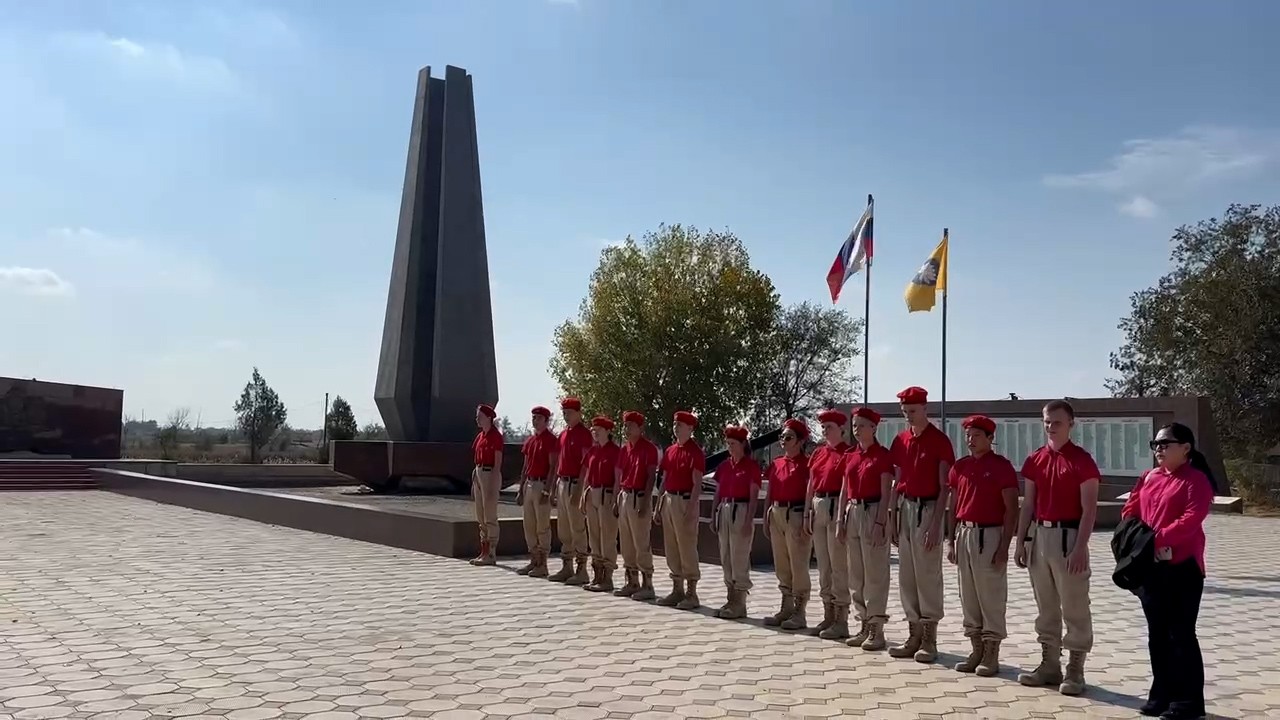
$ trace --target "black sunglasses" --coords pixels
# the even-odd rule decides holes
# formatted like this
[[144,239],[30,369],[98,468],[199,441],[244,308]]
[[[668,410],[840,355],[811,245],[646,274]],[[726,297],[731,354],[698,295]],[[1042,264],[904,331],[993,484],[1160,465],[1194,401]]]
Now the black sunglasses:
[[1184,444],[1176,440],[1167,438],[1157,438],[1150,441],[1149,446],[1152,451],[1163,449],[1171,445]]

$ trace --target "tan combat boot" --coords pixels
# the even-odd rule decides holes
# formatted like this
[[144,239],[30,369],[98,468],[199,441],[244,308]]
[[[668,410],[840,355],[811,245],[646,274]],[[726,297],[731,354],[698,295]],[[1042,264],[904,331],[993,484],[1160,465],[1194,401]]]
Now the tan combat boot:
[[861,644],[861,648],[865,651],[880,651],[886,649],[887,643],[884,634],[884,620],[878,618],[868,622],[868,634],[866,640]]
[[674,607],[685,598],[684,581],[681,579],[672,579],[672,589],[670,593],[657,600],[656,604],[666,607]]
[[1059,692],[1064,695],[1074,696],[1082,694],[1086,688],[1084,673],[1084,668],[1086,653],[1079,651],[1070,651],[1064,677],[1059,687]]
[[687,588],[684,598],[676,604],[676,608],[682,610],[695,610],[700,607],[700,601],[697,594],[696,588],[698,580],[687,580]]
[[600,578],[594,587],[588,589],[598,592],[613,592],[614,588],[613,577],[613,570],[609,568],[602,563],[600,570]]
[[536,565],[536,557],[531,554],[529,561],[523,566],[516,571],[518,575],[527,576],[533,570]]
[[469,561],[469,564],[476,566],[480,565],[488,553],[488,542],[481,539],[479,552],[477,556]]
[[914,659],[918,662],[923,663],[933,663],[937,658],[938,653],[937,646],[937,621],[922,622],[922,633],[921,646],[914,655]]
[[715,617],[724,617],[723,613],[727,612],[733,604],[735,590],[731,587],[726,587],[726,602],[715,611]]
[[725,607],[716,613],[718,617],[725,619],[740,619],[746,617],[747,613],[746,602],[746,591],[738,590],[729,590],[729,600]]
[[640,587],[637,581],[638,572],[630,569],[624,569],[625,579],[624,585],[612,593],[616,596],[623,597],[629,597],[638,591]]
[[562,557],[562,568],[547,578],[550,582],[564,582],[574,574],[573,563],[569,557]]
[[775,627],[779,626],[793,615],[795,610],[794,596],[783,592],[779,611],[773,615],[763,618],[763,625],[770,627]]
[[834,622],[834,604],[823,601],[823,620],[816,625],[813,630],[813,635],[819,635],[830,627]]
[[834,617],[832,623],[827,629],[820,632],[818,637],[831,640],[841,640],[849,637],[848,618],[848,606],[835,606],[833,613]]
[[808,596],[800,594],[795,596],[795,608],[793,613],[788,619],[781,623],[781,629],[792,631],[801,630],[807,628],[806,608]]
[[859,620],[859,630],[846,641],[846,645],[850,647],[860,647],[866,640],[869,636],[869,623],[865,620]]
[[1001,640],[987,640],[983,642],[983,656],[981,662],[977,666],[975,671],[978,676],[987,677],[992,677],[997,675],[999,671],[999,655]]
[[642,573],[642,579],[640,587],[635,593],[631,595],[632,599],[640,601],[646,601],[653,600],[656,595],[653,585],[653,578],[652,573]]
[[549,572],[547,566],[547,555],[544,553],[538,553],[534,560],[535,565],[529,573],[529,577],[540,578],[546,578]]
[[963,660],[955,665],[954,669],[959,672],[966,673],[974,673],[984,659],[985,649],[984,643],[980,635],[970,635],[969,639],[971,643],[971,653]]
[[922,641],[922,629],[920,623],[909,623],[909,634],[907,639],[903,644],[889,648],[888,654],[892,657],[900,659],[914,657],[915,653],[920,649]]
[[581,586],[587,584],[589,580],[587,570],[587,563],[585,558],[580,558],[576,560],[576,571],[564,581],[566,585],[573,586]]
[[584,589],[591,591],[600,581],[602,570],[602,565],[598,560],[592,559],[591,562],[591,581],[584,585]]
[[1042,659],[1039,665],[1030,673],[1022,673],[1018,675],[1017,679],[1020,684],[1030,687],[1039,687],[1047,685],[1057,685],[1063,682],[1061,663],[1061,653],[1060,648],[1046,645],[1042,645]]

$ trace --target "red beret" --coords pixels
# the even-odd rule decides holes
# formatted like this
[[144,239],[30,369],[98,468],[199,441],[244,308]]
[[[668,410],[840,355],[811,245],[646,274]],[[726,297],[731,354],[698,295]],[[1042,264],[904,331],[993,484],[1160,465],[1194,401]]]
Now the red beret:
[[923,404],[927,403],[928,392],[925,389],[917,386],[911,386],[900,392],[897,396],[901,404]]
[[581,402],[578,398],[570,397],[561,400],[561,410],[570,410],[581,411],[582,407]]
[[697,416],[690,412],[686,411],[677,411],[674,415],[674,422],[681,423],[696,428],[698,421]]
[[743,443],[747,442],[748,434],[748,430],[744,427],[736,425],[729,425],[724,430],[724,437],[728,439],[733,439]]
[[614,428],[615,424],[613,420],[605,416],[598,416],[592,419],[591,423],[593,426],[600,427],[611,432]]
[[494,408],[487,404],[480,404],[477,408],[477,412],[492,419],[496,417],[496,412]]
[[623,422],[630,422],[638,425],[642,425],[645,423],[645,419],[644,415],[636,411],[627,411],[623,413]]
[[834,409],[828,409],[819,413],[818,417],[819,423],[834,423],[841,426],[845,425],[848,420],[847,416],[841,411]]
[[550,419],[552,413],[549,409],[543,406],[536,406],[531,409],[531,414],[535,416],[542,416]]
[[854,413],[855,417],[860,417],[869,421],[873,424],[878,425],[882,419],[881,415],[874,410],[867,407],[862,407],[857,409]]
[[981,415],[971,415],[962,421],[963,428],[976,428],[982,430],[988,434],[994,434],[996,429],[996,424],[991,418]]
[[802,420],[794,418],[790,418],[783,423],[783,428],[791,430],[798,438],[803,440],[809,436],[809,429],[806,423]]

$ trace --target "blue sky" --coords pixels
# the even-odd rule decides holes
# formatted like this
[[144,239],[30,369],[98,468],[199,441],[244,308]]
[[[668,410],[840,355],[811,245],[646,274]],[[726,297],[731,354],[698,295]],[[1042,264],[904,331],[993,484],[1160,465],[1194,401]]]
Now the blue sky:
[[[128,414],[159,418],[183,405],[209,425],[230,422],[232,405],[255,363],[285,398],[294,426],[317,427],[325,391],[349,398],[361,422],[375,420],[372,393],[417,68],[458,64],[474,74],[503,412],[518,418],[558,393],[546,370],[553,328],[575,314],[603,246],[666,222],[732,229],[788,302],[827,300],[824,275],[869,191],[876,196],[877,259],[872,293],[871,400],[887,400],[907,384],[939,389],[939,313],[907,315],[902,288],[948,226],[952,236],[948,397],[955,399],[1100,395],[1129,295],[1165,272],[1172,228],[1220,213],[1230,201],[1276,203],[1280,189],[1280,96],[1270,90],[1280,59],[1280,5],[1264,2],[1023,3],[667,1],[626,0],[313,3],[0,2],[0,300],[10,320],[0,347],[0,374],[123,387]],[[861,278],[848,287],[841,304],[861,313]]]

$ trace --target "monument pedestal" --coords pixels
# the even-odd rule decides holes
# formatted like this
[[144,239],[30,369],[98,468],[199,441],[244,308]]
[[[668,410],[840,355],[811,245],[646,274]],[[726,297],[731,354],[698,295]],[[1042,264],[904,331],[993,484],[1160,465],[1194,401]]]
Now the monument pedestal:
[[[376,491],[393,492],[399,489],[403,480],[411,478],[421,485],[423,481],[434,481],[439,487],[426,486],[419,489],[444,493],[469,494],[474,461],[471,444],[467,443],[379,441],[334,441],[331,450],[331,460],[334,471],[346,475]],[[504,450],[502,472],[505,486],[517,482],[524,461],[518,444],[507,444]]]

